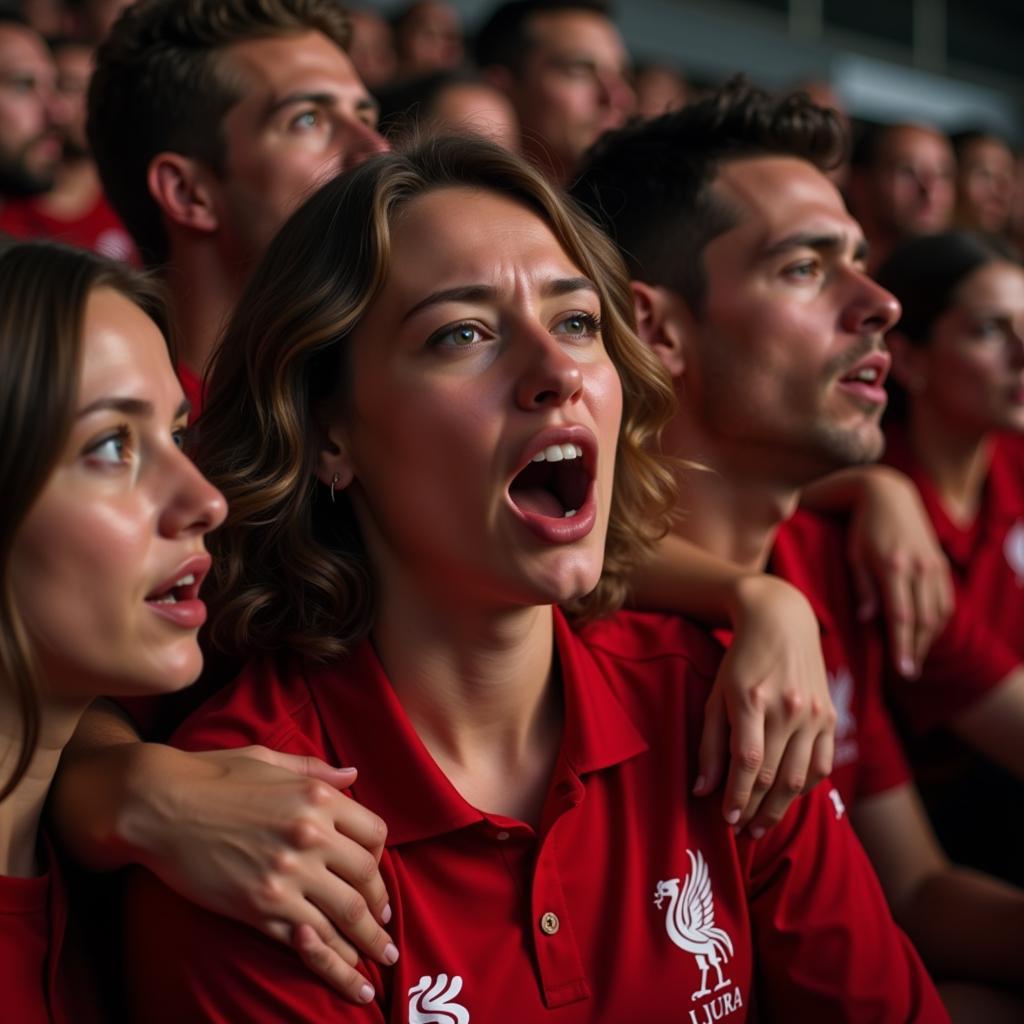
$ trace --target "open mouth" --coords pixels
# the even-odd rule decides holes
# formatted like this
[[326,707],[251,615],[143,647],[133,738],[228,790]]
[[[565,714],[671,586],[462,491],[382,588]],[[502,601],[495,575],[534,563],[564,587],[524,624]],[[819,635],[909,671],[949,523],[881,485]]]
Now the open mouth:
[[842,382],[847,383],[862,383],[870,385],[880,385],[884,379],[883,375],[878,367],[872,366],[862,367],[841,378]]
[[590,473],[584,464],[583,449],[578,445],[569,442],[549,445],[534,455],[530,463],[516,475],[509,488],[509,495],[513,503],[524,513],[557,519],[574,517],[586,500],[591,479]]
[[166,605],[171,605],[183,601],[195,599],[198,595],[198,588],[197,578],[194,573],[187,573],[168,586],[153,592],[146,596],[145,600],[150,603]]

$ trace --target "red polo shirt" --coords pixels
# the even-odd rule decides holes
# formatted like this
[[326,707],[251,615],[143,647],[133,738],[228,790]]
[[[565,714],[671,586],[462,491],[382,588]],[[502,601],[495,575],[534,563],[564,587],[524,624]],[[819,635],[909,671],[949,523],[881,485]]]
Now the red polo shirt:
[[837,713],[834,765],[831,780],[847,803],[909,783],[911,775],[884,699],[883,689],[886,655],[879,632],[872,626],[865,627],[856,617],[855,598],[845,551],[845,527],[839,522],[801,510],[780,529],[770,558],[773,571],[801,591],[808,600],[820,625],[822,650],[832,699]]
[[46,212],[38,196],[7,200],[0,207],[0,231],[19,239],[30,240],[47,239],[91,251],[112,259],[132,264],[137,267],[141,266],[141,259],[132,238],[104,196],[100,194],[91,208],[72,220],[57,218]]
[[132,1006],[139,1021],[307,1022],[378,1021],[459,1024],[498,1022],[739,1022],[756,1018],[752,1002],[771,1020],[944,1021],[947,1017],[918,958],[889,915],[880,887],[845,819],[838,793],[820,786],[759,842],[737,840],[722,821],[718,799],[692,798],[702,711],[721,652],[703,632],[677,618],[626,613],[576,635],[556,611],[555,635],[565,703],[565,730],[539,828],[474,808],[453,788],[417,737],[369,642],[329,667],[279,674],[266,665],[253,667],[184,726],[177,739],[189,749],[258,743],[361,768],[354,796],[386,819],[390,829],[382,866],[395,916],[389,926],[402,953],[394,968],[363,966],[378,995],[369,1007],[351,1006],[306,970],[289,950],[236,923],[194,907],[140,870],[130,893],[127,952]]
[[[829,673],[837,672],[840,662],[828,643],[829,628],[838,623],[846,656],[862,663],[854,679],[876,678],[885,681],[879,688],[897,703],[902,719],[917,733],[943,725],[1001,684],[1019,664],[1020,658],[994,635],[971,603],[959,596],[950,620],[931,646],[918,679],[907,680],[893,673],[883,647],[883,635],[877,626],[858,623],[852,601],[853,585],[845,554],[847,548],[845,524],[801,510],[781,528],[773,555],[776,571],[808,596],[823,626],[823,648]],[[845,691],[837,685],[833,693],[842,726],[843,709],[839,705]]]
[[1013,652],[1017,660],[1024,658],[1024,436],[1004,435],[995,439],[990,470],[985,484],[980,507],[974,521],[965,525],[953,523],[943,506],[934,483],[917,461],[902,429],[894,427],[887,432],[886,462],[908,475],[916,485],[943,549],[950,562],[960,601],[970,606],[992,634],[990,643]]
[[47,870],[42,876],[27,878],[0,876],[0,1019],[21,1024],[82,1024],[100,1019],[95,986],[85,972],[87,967],[64,942],[68,917],[67,893],[57,857],[44,836],[42,843]]

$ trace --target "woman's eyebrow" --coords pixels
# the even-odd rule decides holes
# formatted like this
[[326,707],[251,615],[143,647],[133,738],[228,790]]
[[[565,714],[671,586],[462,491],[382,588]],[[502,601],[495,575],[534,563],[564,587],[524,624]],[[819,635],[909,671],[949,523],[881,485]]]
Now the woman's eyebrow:
[[127,397],[104,397],[90,403],[78,411],[77,416],[81,418],[94,412],[108,409],[135,416],[152,416],[154,412],[153,404],[145,400]]
[[[446,302],[462,302],[484,301],[493,299],[496,294],[496,288],[486,285],[465,285],[437,291],[430,294],[410,308],[401,319],[403,323],[425,308]],[[541,292],[544,297],[558,296],[582,290],[597,293],[597,288],[589,278],[579,277],[553,279],[542,284]]]

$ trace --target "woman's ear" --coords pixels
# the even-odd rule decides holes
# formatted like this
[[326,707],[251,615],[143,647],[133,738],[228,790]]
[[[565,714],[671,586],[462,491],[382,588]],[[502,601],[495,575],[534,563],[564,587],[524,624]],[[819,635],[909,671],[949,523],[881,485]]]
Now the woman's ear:
[[317,477],[324,485],[332,488],[332,492],[343,490],[351,484],[355,475],[343,429],[337,424],[327,425],[318,417],[314,417],[316,423],[318,451],[317,470]]
[[894,379],[910,394],[919,394],[925,390],[926,380],[926,364],[927,354],[925,348],[914,344],[900,331],[894,329],[886,337],[886,344],[893,357],[892,371]]
[[682,377],[686,370],[686,343],[688,327],[688,316],[681,300],[666,288],[635,280],[631,283],[639,335],[657,356],[673,380]]

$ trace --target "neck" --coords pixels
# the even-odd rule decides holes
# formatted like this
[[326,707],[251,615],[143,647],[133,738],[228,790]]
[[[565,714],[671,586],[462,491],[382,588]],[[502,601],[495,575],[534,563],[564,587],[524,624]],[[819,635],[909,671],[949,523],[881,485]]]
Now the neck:
[[200,376],[205,373],[219,338],[243,289],[244,283],[237,269],[223,259],[213,239],[203,239],[193,243],[171,242],[171,254],[166,271],[166,283],[179,339],[179,359]]
[[[41,866],[38,860],[38,832],[48,792],[57,768],[63,748],[72,736],[84,707],[60,708],[43,705],[39,741],[26,773],[9,796],[0,803],[0,876],[29,877],[40,873]],[[7,773],[12,768],[20,749],[21,736],[10,729],[19,721],[19,714],[6,702],[2,702],[0,723],[0,772]]]
[[934,483],[943,507],[954,522],[965,524],[972,522],[977,514],[992,458],[992,436],[983,430],[968,431],[931,408],[927,401],[917,400],[911,403],[908,425],[908,439],[917,460]]
[[382,594],[373,636],[378,655],[409,718],[430,753],[462,796],[477,808],[537,823],[562,736],[561,689],[552,682],[553,620],[549,605],[492,611],[449,600],[435,591],[428,594],[407,577]]
[[786,481],[762,473],[765,461],[761,452],[729,452],[728,447],[704,436],[698,424],[685,422],[686,416],[678,414],[664,435],[663,446],[667,454],[702,468],[683,467],[681,489],[682,514],[673,529],[676,534],[742,569],[764,571],[779,526],[794,513],[799,500],[800,483]]

